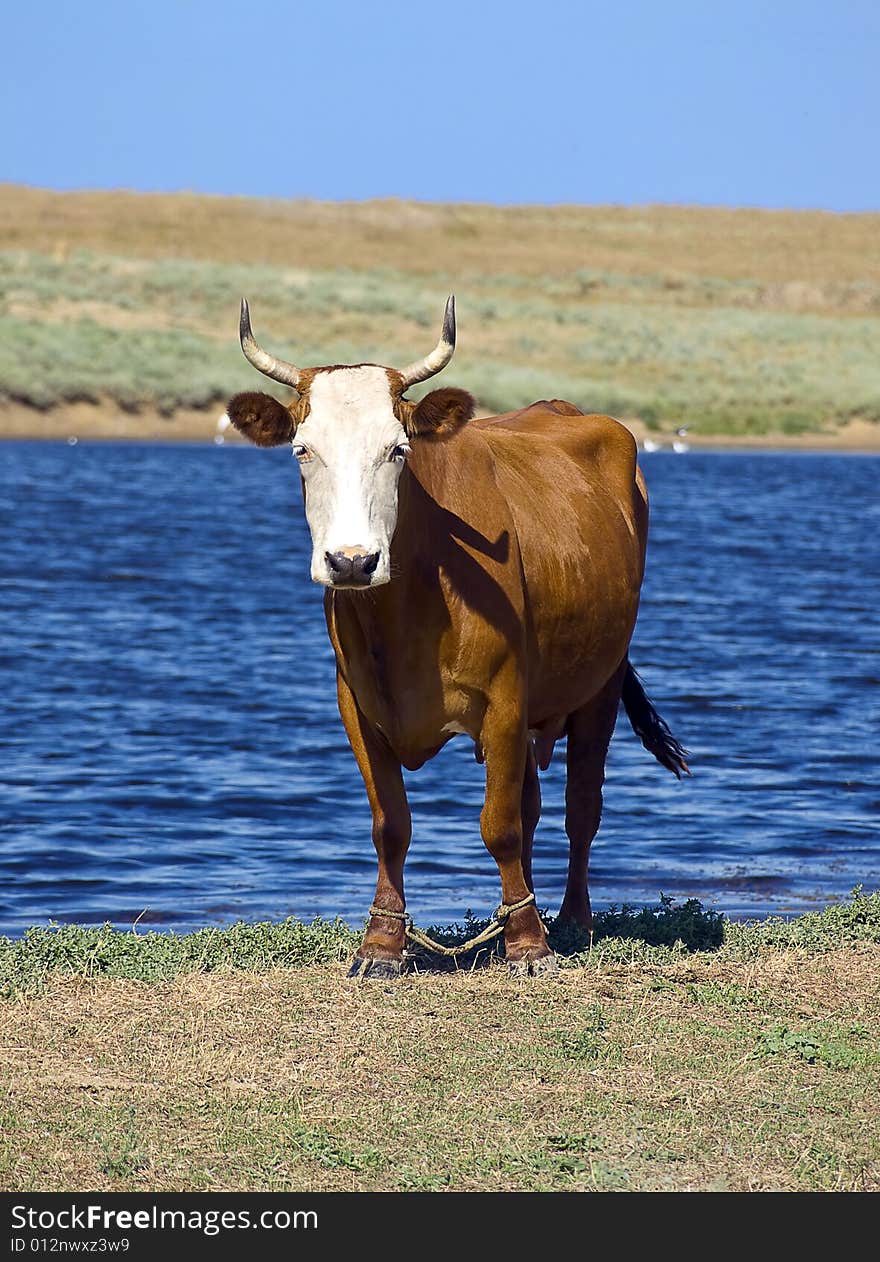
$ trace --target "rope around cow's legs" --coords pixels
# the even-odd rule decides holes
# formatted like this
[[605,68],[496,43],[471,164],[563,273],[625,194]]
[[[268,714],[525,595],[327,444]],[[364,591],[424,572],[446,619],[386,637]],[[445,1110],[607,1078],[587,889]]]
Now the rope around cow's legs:
[[463,944],[453,947],[446,946],[437,942],[415,926],[411,916],[405,912],[391,911],[373,906],[369,910],[369,914],[404,921],[406,936],[418,945],[445,957],[457,957],[497,937],[503,932],[506,922],[513,913],[535,902],[535,895],[531,892],[527,897],[516,903],[508,905],[502,904],[496,909],[487,927],[474,937]]

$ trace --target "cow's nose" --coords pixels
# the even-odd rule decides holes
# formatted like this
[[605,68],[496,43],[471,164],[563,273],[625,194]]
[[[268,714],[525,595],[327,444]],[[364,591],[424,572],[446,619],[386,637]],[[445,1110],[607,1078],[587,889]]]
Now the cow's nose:
[[335,580],[343,579],[351,575],[353,567],[353,557],[347,555],[341,552],[330,553],[329,551],[325,553],[325,559],[329,569]]
[[325,558],[334,584],[368,586],[381,558],[379,553],[350,552],[346,549],[335,552],[325,552]]

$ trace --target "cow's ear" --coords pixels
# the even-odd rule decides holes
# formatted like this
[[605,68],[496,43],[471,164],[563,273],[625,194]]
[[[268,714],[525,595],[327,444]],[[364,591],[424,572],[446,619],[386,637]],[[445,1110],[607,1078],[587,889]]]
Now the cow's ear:
[[228,404],[226,414],[235,428],[253,443],[262,447],[271,447],[291,442],[295,429],[294,421],[288,409],[270,395],[260,392],[247,392],[235,395]]
[[411,437],[442,439],[450,437],[473,417],[475,410],[475,401],[468,392],[457,388],[439,388],[429,393],[412,407],[412,411],[406,423],[406,427]]

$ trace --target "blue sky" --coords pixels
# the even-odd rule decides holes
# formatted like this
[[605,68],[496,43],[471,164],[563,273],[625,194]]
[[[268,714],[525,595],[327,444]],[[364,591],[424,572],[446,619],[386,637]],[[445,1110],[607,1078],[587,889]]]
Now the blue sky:
[[502,203],[701,204],[857,210],[880,209],[880,5],[874,0],[748,0],[724,5],[667,0],[603,3],[400,2],[178,0],[78,4],[54,2],[8,6],[0,21],[6,51],[1,87],[0,180],[57,188],[124,188],[331,199],[390,197]]

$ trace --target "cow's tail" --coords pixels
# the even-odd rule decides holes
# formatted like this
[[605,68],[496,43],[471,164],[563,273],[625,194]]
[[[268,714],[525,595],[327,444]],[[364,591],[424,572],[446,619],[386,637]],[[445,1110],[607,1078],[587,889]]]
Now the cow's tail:
[[646,749],[664,766],[681,779],[682,774],[691,774],[686,760],[689,754],[673,735],[668,725],[659,714],[646,694],[640,678],[629,661],[623,683],[621,699],[632,727]]

